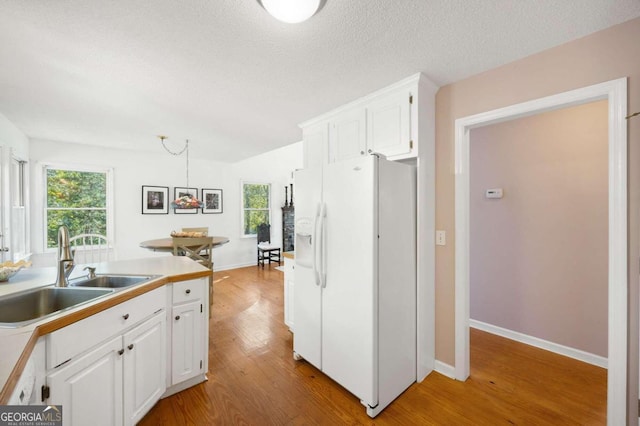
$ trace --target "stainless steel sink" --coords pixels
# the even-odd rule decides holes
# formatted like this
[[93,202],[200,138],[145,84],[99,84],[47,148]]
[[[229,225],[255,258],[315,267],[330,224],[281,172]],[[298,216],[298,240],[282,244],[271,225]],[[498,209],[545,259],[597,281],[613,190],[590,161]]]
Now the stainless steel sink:
[[109,289],[69,288],[45,287],[4,296],[0,298],[0,326],[7,327],[19,327],[37,321],[46,317],[80,305],[109,294],[115,290]]
[[150,280],[157,277],[153,276],[119,275],[99,275],[94,278],[87,279],[76,282],[70,282],[70,286],[75,287],[84,287],[118,289],[124,288]]

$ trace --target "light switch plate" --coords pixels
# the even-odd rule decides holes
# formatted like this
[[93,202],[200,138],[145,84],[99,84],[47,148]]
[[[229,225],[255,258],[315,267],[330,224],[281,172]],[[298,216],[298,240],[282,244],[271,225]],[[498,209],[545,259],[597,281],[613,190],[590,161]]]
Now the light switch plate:
[[442,246],[446,245],[446,232],[443,230],[436,230],[436,245],[442,245]]

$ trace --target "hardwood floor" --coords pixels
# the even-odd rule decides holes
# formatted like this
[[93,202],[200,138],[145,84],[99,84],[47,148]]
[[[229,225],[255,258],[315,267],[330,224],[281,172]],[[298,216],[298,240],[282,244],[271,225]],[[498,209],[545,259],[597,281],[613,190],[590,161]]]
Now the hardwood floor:
[[214,293],[213,314],[210,323],[209,381],[162,400],[149,412],[139,425],[322,425],[355,424],[399,425],[606,425],[606,370],[477,330],[471,329],[471,376],[464,384],[433,372],[421,383],[415,383],[374,420],[367,417],[364,408],[356,398],[306,362],[292,360],[292,336],[283,322],[283,274],[272,266],[263,270],[252,267],[214,273]]

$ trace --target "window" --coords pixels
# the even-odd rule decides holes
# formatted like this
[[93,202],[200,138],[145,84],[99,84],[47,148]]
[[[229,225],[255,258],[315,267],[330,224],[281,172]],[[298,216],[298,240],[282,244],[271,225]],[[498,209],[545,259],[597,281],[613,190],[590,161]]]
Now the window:
[[256,235],[257,233],[257,226],[263,223],[270,223],[270,184],[258,183],[254,183],[242,182],[242,206],[241,210],[242,218],[242,236],[246,237]]
[[58,228],[62,225],[66,225],[71,236],[86,233],[105,235],[111,242],[109,224],[112,213],[110,212],[111,200],[110,170],[82,170],[50,166],[45,166],[45,185],[46,191],[45,210],[46,248],[52,248],[57,247],[57,238]]
[[26,173],[26,162],[13,158],[11,164],[11,178],[9,179],[11,186],[11,240],[12,256],[13,262],[28,258],[28,238],[25,177]]

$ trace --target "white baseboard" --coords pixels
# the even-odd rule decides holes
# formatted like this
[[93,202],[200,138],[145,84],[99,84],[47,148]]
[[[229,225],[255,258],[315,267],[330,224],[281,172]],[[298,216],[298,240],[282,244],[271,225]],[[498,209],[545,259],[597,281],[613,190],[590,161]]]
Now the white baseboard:
[[449,378],[454,379],[455,379],[455,367],[445,363],[438,360],[435,360],[434,365],[434,371],[435,371]]
[[228,270],[235,269],[252,266],[256,266],[256,262],[252,262],[248,263],[244,263],[228,265],[220,266],[219,268],[214,262],[214,272]]
[[[214,272],[228,270],[241,268],[253,266],[257,266],[255,261],[252,262],[236,264],[220,266],[220,267],[214,264]],[[280,271],[282,271],[283,266],[277,266],[273,268],[276,269]]]
[[555,343],[531,336],[493,325],[476,320],[470,319],[469,322],[470,327],[526,344],[575,359],[600,367],[607,369],[608,365],[608,359],[603,357],[580,350]]

